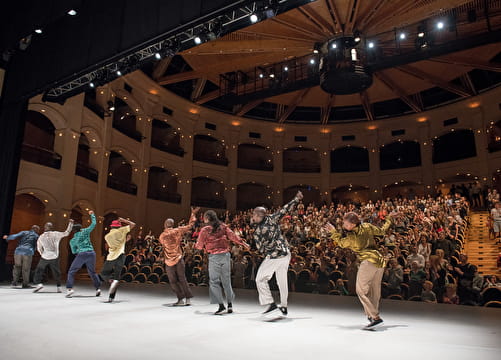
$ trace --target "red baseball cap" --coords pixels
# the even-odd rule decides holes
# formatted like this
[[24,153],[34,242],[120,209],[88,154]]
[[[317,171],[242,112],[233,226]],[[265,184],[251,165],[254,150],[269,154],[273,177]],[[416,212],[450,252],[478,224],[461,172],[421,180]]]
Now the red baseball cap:
[[113,220],[111,224],[110,223],[110,227],[115,228],[120,227],[122,226],[121,222],[117,220]]

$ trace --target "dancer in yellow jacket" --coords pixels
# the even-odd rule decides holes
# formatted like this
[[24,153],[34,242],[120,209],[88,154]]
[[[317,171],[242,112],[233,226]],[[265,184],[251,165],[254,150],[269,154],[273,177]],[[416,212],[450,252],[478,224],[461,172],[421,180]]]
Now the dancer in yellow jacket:
[[378,227],[369,223],[361,223],[360,217],[355,212],[349,212],[344,215],[343,219],[342,230],[338,231],[332,224],[328,223],[324,226],[331,234],[331,238],[337,246],[344,248],[349,248],[358,254],[360,261],[360,265],[357,276],[356,285],[356,291],[370,322],[365,328],[371,329],[383,323],[383,321],[379,314],[379,305],[381,293],[381,283],[386,262],[382,254],[378,251],[374,236],[380,236],[385,235],[392,223],[392,218],[399,213],[393,212],[386,217],[386,220],[382,227]]

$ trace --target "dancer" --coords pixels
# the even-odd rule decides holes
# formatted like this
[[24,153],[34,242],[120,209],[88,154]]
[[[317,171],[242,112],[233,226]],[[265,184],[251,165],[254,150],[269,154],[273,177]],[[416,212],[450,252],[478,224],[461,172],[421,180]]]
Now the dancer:
[[[105,236],[105,240],[108,246],[108,254],[99,277],[101,281],[109,281],[110,285],[109,292],[108,303],[110,303],[114,300],[121,276],[121,272],[125,262],[125,244],[127,241],[127,236],[136,224],[133,222],[123,218],[119,217],[118,220],[113,220],[110,226],[111,230]],[[127,224],[124,226],[121,224]]]
[[[259,295],[259,301],[261,305],[269,305],[263,315],[267,318],[273,318],[277,316],[287,316],[288,286],[287,274],[291,256],[289,244],[282,234],[280,227],[280,220],[288,213],[303,199],[303,194],[298,190],[295,198],[274,214],[267,215],[265,207],[256,207],[253,212],[251,219],[251,223],[254,228],[253,238],[256,244],[258,251],[265,256],[265,257],[258,270],[256,277],[256,285]],[[273,298],[268,282],[275,273],[280,295],[280,304],[278,307]]]
[[7,241],[18,240],[18,245],[15,250],[14,256],[13,280],[11,287],[16,288],[22,274],[22,288],[32,288],[29,284],[32,259],[37,241],[39,236],[40,228],[38,225],[33,225],[29,231],[22,231],[18,233],[2,237]]
[[163,248],[167,275],[169,279],[170,286],[177,296],[178,301],[172,305],[177,306],[187,306],[191,305],[190,300],[193,296],[189,288],[185,273],[185,263],[183,257],[183,252],[181,246],[181,241],[184,234],[190,230],[196,221],[196,215],[200,208],[192,208],[190,218],[188,225],[178,227],[174,229],[174,220],[170,218],[166,219],[164,226],[164,230],[159,237],[159,241]]
[[385,222],[381,228],[368,223],[361,223],[360,217],[355,212],[347,212],[343,218],[342,230],[340,233],[330,222],[326,223],[325,229],[331,233],[331,238],[337,246],[344,248],[349,248],[358,254],[361,261],[356,280],[356,292],[367,316],[370,323],[364,328],[369,329],[375,328],[383,323],[379,313],[379,306],[381,294],[381,283],[386,263],[385,259],[377,249],[377,245],[374,236],[383,236],[391,226],[392,220],[398,213],[394,211],[388,215]]
[[233,313],[232,303],[234,299],[234,293],[231,286],[230,247],[230,242],[243,246],[248,250],[250,246],[241,239],[225,224],[219,220],[216,213],[212,210],[209,210],[204,213],[203,220],[208,225],[202,228],[195,246],[199,250],[205,249],[208,254],[209,262],[209,284],[210,302],[219,304],[219,309],[213,314],[220,315],[226,311],[221,286],[221,284],[224,289],[228,306],[228,313]]
[[61,275],[59,261],[59,245],[61,240],[70,234],[73,226],[74,220],[70,218],[67,228],[64,232],[53,231],[53,225],[51,222],[47,222],[44,226],[44,233],[38,238],[37,249],[41,256],[40,260],[35,271],[34,283],[37,285],[33,292],[38,292],[44,287],[42,281],[43,276],[47,267],[49,267],[56,282],[57,293],[61,293]]
[[67,292],[66,297],[69,298],[73,297],[74,292],[73,288],[75,275],[82,267],[85,264],[89,275],[93,282],[96,292],[96,296],[100,296],[101,292],[100,288],[101,282],[95,271],[96,255],[90,239],[90,234],[96,226],[96,218],[93,211],[88,211],[91,218],[91,226],[82,229],[82,224],[74,224],[72,228],[74,235],[70,242],[71,252],[76,255],[76,256],[72,263],[68,272],[66,287],[67,287]]

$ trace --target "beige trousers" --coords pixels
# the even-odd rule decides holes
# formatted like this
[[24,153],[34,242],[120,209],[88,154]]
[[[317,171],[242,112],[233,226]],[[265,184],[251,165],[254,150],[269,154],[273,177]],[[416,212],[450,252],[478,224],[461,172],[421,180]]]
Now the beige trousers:
[[375,320],[379,315],[379,306],[381,294],[381,283],[384,272],[384,268],[380,268],[365,259],[360,265],[357,276],[356,285],[356,292],[364,308],[365,314]]

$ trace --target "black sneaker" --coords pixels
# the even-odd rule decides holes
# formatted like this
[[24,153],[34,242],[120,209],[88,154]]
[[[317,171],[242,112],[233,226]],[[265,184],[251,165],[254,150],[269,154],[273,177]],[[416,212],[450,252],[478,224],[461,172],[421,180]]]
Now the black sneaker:
[[11,283],[11,288],[17,288],[18,286],[18,284],[14,282]]
[[219,304],[219,309],[213,314],[216,315],[222,315],[226,310],[226,309],[223,304]]
[[277,311],[278,309],[277,305],[275,303],[271,303],[268,308],[264,313],[263,311],[263,315],[266,315],[271,314]]
[[233,314],[232,303],[228,303],[228,308],[227,313],[231,314],[232,312]]
[[382,324],[383,322],[384,321],[380,318],[379,319],[371,320],[373,321],[364,328],[368,329],[373,329]]
[[29,285],[23,284],[22,287],[22,289],[30,289],[34,288],[34,287],[28,284]]
[[280,311],[281,311],[283,316],[287,316],[288,314],[287,307],[279,307]]

